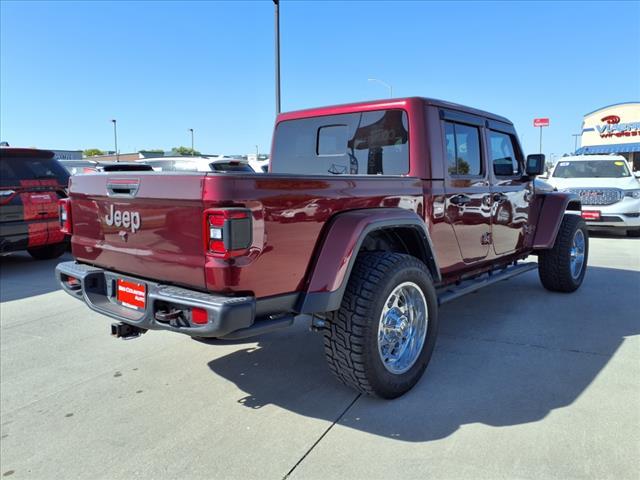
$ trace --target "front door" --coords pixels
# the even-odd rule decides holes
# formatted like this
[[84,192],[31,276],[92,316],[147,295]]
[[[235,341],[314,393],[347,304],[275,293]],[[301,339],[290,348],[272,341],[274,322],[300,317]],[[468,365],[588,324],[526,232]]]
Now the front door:
[[445,111],[443,115],[444,140],[447,157],[445,176],[445,213],[447,221],[452,225],[464,263],[471,264],[481,261],[487,257],[491,242],[491,201],[488,177],[484,159],[482,142],[483,120],[479,117],[453,112],[449,113]]
[[532,181],[527,177],[523,176],[524,170],[524,160],[513,126],[496,122],[489,122],[489,127],[486,131],[487,137],[487,147],[492,173],[491,179],[492,207],[491,211],[492,225],[493,248],[497,255],[503,255],[511,253],[522,248],[525,242],[525,236],[531,233],[528,228],[529,220],[530,202],[533,195],[533,188]]

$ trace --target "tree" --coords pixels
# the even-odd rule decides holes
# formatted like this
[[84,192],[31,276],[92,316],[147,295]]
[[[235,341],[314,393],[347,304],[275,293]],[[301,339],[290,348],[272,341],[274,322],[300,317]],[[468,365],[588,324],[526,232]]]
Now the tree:
[[188,147],[181,146],[179,147],[175,147],[172,149],[172,153],[176,155],[185,156],[200,156],[201,154],[200,152],[196,150],[192,150],[192,149]]
[[92,149],[87,149],[83,151],[83,155],[86,157],[90,157],[99,155],[103,155],[106,153],[105,152],[99,149],[95,148],[90,148]]

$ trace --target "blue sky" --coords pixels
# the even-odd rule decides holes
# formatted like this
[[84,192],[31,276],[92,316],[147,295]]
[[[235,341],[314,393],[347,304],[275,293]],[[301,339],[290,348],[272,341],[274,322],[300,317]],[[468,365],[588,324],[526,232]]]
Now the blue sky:
[[[268,151],[275,114],[273,62],[273,5],[270,0],[250,2],[0,2],[0,137],[13,145],[64,149],[113,148],[112,118],[117,119],[120,152],[191,144],[188,129],[194,127],[196,148],[206,153],[250,153],[258,143],[261,151]],[[583,114],[609,104],[640,100],[640,2],[364,2],[309,2],[281,0],[282,107],[283,111],[386,97],[387,89],[366,79],[375,76],[393,85],[394,96],[427,96],[454,101],[501,114],[515,122],[527,153],[538,152],[538,130],[532,127],[533,117],[551,117],[551,126],[544,131],[544,153],[557,155],[574,149],[571,134],[579,131]]]

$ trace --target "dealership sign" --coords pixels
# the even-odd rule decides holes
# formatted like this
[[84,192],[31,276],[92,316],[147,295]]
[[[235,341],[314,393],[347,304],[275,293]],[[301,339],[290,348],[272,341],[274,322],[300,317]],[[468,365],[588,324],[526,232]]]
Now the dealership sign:
[[533,122],[533,126],[536,127],[548,127],[550,123],[549,118],[534,118]]
[[601,122],[605,122],[603,124],[595,125],[595,127],[601,138],[629,136],[636,136],[640,135],[640,122],[620,123],[620,117],[616,115],[610,115],[605,117],[601,118]]

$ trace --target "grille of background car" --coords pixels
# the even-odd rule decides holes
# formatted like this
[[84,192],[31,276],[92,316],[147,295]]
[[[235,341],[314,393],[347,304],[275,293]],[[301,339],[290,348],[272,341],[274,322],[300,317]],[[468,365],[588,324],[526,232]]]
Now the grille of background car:
[[610,188],[602,188],[598,189],[590,188],[574,188],[563,190],[567,192],[577,194],[581,199],[582,205],[610,205],[616,203],[624,198],[624,191],[620,189]]

